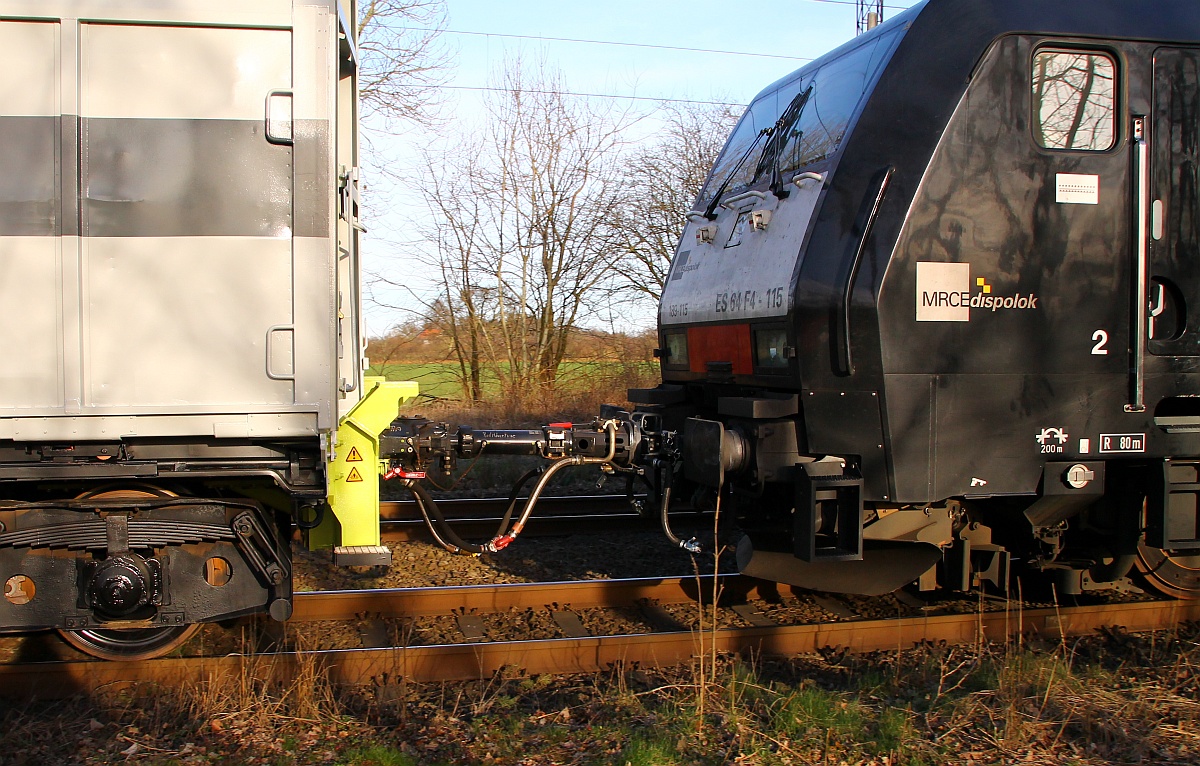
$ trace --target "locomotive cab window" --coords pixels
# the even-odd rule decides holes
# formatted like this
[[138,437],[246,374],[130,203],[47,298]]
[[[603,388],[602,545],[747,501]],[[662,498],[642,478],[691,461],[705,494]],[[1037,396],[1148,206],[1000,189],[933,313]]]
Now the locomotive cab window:
[[1116,63],[1110,55],[1093,51],[1045,49],[1035,53],[1032,70],[1033,126],[1035,139],[1042,148],[1067,150],[1106,151],[1114,146],[1117,134],[1116,109]]

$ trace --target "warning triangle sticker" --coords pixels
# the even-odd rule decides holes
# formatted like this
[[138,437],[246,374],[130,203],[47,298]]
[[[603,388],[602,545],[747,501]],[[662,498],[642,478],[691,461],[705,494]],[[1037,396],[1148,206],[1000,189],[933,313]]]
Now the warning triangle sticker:
[[346,480],[348,482],[362,482],[363,480],[356,468],[351,468],[350,472]]
[[346,462],[359,462],[363,460],[359,452],[356,447],[351,447],[346,459]]

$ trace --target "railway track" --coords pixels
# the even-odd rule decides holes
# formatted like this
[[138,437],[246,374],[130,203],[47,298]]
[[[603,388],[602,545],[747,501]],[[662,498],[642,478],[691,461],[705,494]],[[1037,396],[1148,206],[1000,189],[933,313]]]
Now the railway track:
[[[658,525],[658,509],[651,508],[640,514],[625,495],[588,495],[582,496],[543,497],[539,499],[532,521],[522,534],[527,536],[559,535],[571,532],[607,531],[616,527],[625,528],[642,526],[653,527]],[[494,533],[508,504],[507,498],[494,497],[490,498],[455,498],[438,500],[439,507],[459,535],[471,538],[488,536]],[[384,542],[404,542],[429,539],[428,531],[415,503],[411,500],[401,501],[380,502],[381,536]],[[672,519],[697,519],[703,516],[685,506],[671,512]],[[641,503],[647,502],[645,495],[636,495],[635,500]]]
[[965,643],[1006,640],[1024,633],[1054,639],[1087,634],[1109,625],[1132,631],[1167,629],[1182,622],[1200,619],[1200,601],[1154,601],[1075,607],[1006,610],[960,614],[925,614],[885,619],[857,619],[850,613],[837,620],[803,625],[774,625],[761,613],[754,627],[696,632],[674,625],[661,605],[694,603],[699,594],[712,593],[715,584],[751,617],[751,597],[771,597],[774,586],[734,575],[721,575],[719,579],[687,577],[461,587],[306,593],[297,595],[295,620],[301,623],[354,620],[367,623],[385,618],[500,613],[515,609],[547,609],[568,616],[584,609],[641,606],[661,629],[649,633],[599,636],[578,635],[579,620],[558,620],[564,637],[538,640],[473,641],[425,646],[368,646],[364,648],[269,652],[211,657],[181,657],[139,662],[58,661],[0,665],[0,696],[51,698],[147,684],[192,684],[223,676],[285,683],[303,673],[319,672],[336,685],[369,686],[385,697],[400,680],[420,682],[484,679],[509,668],[527,674],[595,672],[623,662],[647,667],[675,664],[707,652],[748,652],[767,655],[795,655],[832,647],[858,652],[907,648],[921,642]]
[[674,604],[692,602],[712,592],[714,584],[723,591],[744,597],[756,588],[756,581],[736,575],[721,575],[715,583],[711,576],[701,577],[644,578],[613,580],[584,580],[563,582],[441,587],[308,592],[296,593],[292,620],[298,622],[354,619],[361,616],[409,618],[467,612],[496,613],[518,609],[541,608],[554,604],[576,609],[625,607],[647,602]]
[[[547,496],[539,498],[536,513],[537,517],[563,517],[582,516],[623,510],[631,513],[627,496],[623,494],[602,495]],[[487,497],[483,498],[456,498],[438,499],[439,506],[448,520],[461,520],[498,517],[503,513],[509,501],[504,497]],[[422,519],[415,502],[411,500],[380,501],[380,518],[389,521],[418,521]],[[644,502],[646,495],[636,495],[634,499]]]

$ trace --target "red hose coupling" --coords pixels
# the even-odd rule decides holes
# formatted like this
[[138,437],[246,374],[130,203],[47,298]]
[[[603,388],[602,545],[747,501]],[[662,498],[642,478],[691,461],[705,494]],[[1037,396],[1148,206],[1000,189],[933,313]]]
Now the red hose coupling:
[[488,547],[492,552],[497,552],[504,549],[515,540],[515,537],[509,534],[495,537],[489,544]]
[[405,479],[426,479],[426,472],[420,471],[409,472],[400,467],[389,469],[383,476],[384,481],[399,477]]

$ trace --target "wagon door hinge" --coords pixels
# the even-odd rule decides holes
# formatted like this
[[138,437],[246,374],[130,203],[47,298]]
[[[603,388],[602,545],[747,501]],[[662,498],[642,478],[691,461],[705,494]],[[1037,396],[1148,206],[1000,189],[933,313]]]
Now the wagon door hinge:
[[340,205],[339,216],[344,220],[354,229],[364,233],[366,229],[361,223],[359,215],[361,202],[359,181],[360,171],[358,167],[347,168],[343,166],[339,176],[339,197]]

